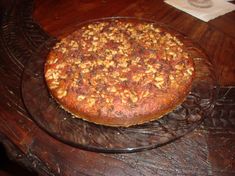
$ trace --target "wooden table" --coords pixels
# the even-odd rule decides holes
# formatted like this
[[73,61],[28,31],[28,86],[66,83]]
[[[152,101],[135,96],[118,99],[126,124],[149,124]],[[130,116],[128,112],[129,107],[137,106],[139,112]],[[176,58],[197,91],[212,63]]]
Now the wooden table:
[[[231,12],[208,23],[203,22],[164,3],[160,0],[124,0],[120,1],[104,0],[73,0],[69,1],[49,0],[36,0],[33,14],[33,1],[27,0],[10,1],[4,0],[1,4],[0,53],[0,140],[4,145],[12,159],[23,164],[27,168],[32,169],[43,175],[159,175],[235,175],[235,91],[233,87],[235,83],[235,12]],[[108,16],[132,16],[152,19],[170,25],[200,44],[209,56],[214,65],[221,88],[215,108],[211,116],[207,118],[201,126],[189,134],[174,142],[155,149],[135,153],[123,154],[108,154],[92,152],[69,146],[53,138],[37,126],[30,118],[23,104],[21,94],[21,75],[27,61],[50,36],[61,37],[75,30],[75,25],[85,20]]]

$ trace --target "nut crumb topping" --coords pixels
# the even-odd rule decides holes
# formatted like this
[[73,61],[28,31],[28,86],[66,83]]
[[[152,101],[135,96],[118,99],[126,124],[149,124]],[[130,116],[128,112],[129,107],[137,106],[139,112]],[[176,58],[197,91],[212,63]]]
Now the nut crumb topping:
[[158,97],[165,94],[170,88],[172,90],[184,84],[191,83],[194,71],[193,64],[188,53],[184,48],[184,44],[176,37],[152,23],[134,23],[126,21],[116,20],[112,20],[107,22],[95,22],[82,27],[67,37],[61,40],[53,49],[53,53],[48,58],[45,67],[45,77],[50,89],[55,91],[58,98],[62,100],[69,99],[74,95],[78,95],[75,98],[78,103],[82,102],[82,106],[87,106],[97,109],[97,112],[104,107],[115,111],[115,106],[119,103],[121,107],[131,108],[141,106],[151,97]]

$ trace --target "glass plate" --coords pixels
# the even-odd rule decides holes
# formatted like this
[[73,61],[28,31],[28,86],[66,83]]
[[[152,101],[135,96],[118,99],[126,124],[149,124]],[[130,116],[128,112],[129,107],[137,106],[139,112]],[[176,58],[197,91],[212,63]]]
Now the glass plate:
[[205,117],[209,115],[214,106],[214,102],[216,95],[216,91],[215,87],[216,83],[213,68],[206,55],[197,45],[183,35],[167,26],[148,20],[132,18],[123,18],[118,17],[114,18],[108,18],[88,21],[77,26],[78,27],[91,22],[107,21],[117,19],[140,22],[142,21],[152,23],[175,35],[186,44],[187,48],[194,60],[196,74],[196,78],[194,79],[191,91],[184,102],[171,112],[158,120],[141,125],[134,126],[126,128],[108,127],[91,123],[75,118],[60,107],[49,94],[44,78],[44,64],[51,47],[55,44],[56,40],[52,39],[46,42],[32,58],[28,62],[23,73],[22,84],[22,96],[26,107],[34,121],[44,130],[54,137],[70,145],[84,149],[99,152],[119,153],[124,152],[135,152],[160,146],[175,140],[196,128],[202,121]]

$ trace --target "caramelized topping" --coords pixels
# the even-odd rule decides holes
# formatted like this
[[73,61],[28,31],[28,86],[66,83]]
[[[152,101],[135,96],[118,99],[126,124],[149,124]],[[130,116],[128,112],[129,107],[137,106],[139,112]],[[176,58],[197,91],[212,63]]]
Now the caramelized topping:
[[71,93],[76,92],[77,95],[76,100],[91,107],[98,106],[103,106],[110,107],[114,105],[114,102],[121,102],[122,106],[127,106],[139,105],[147,98],[151,96],[157,96],[166,90],[170,87],[176,87],[185,82],[189,81],[194,71],[193,65],[189,60],[189,55],[184,49],[183,43],[180,40],[151,23],[137,23],[123,22],[118,20],[114,20],[109,22],[105,22],[93,23],[83,27],[69,36],[61,40],[53,49],[54,53],[53,57],[49,57],[46,63],[46,68],[45,76],[50,89],[55,90],[56,94],[59,99],[63,99]]

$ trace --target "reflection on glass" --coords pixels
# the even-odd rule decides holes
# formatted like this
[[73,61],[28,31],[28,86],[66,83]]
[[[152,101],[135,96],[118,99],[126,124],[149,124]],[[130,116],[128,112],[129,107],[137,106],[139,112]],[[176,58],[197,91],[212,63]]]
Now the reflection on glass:
[[213,4],[212,0],[187,0],[189,1],[187,2],[193,6],[201,8],[208,8],[212,6]]

